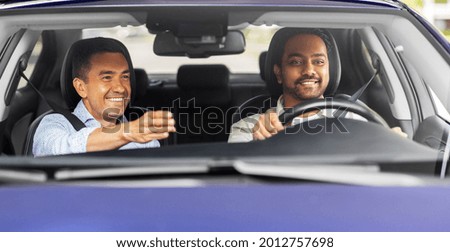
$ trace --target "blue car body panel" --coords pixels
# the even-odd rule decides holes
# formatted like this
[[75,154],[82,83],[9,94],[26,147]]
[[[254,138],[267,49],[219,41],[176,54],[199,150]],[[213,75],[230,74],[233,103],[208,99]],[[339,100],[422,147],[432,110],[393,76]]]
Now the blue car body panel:
[[303,185],[231,186],[222,186],[191,188],[106,188],[67,186],[44,186],[8,187],[0,189],[0,231],[187,231],[450,231],[450,218],[446,217],[450,208],[450,188],[442,187],[413,188],[393,187],[369,187],[315,184]]

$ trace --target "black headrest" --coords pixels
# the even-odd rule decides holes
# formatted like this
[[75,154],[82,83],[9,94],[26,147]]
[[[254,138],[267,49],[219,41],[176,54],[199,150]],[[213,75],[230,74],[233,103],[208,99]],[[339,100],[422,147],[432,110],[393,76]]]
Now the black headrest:
[[284,46],[289,39],[294,36],[300,34],[313,34],[317,35],[323,39],[327,47],[329,63],[329,82],[323,96],[330,96],[334,95],[339,85],[341,74],[341,64],[337,45],[334,38],[330,32],[324,29],[304,28],[283,28],[276,32],[271,41],[266,58],[265,71],[265,79],[267,87],[271,95],[277,97],[282,94],[282,86],[278,83],[275,75],[273,71],[273,67],[282,55],[284,50]]
[[145,95],[147,91],[147,86],[149,82],[149,79],[147,73],[144,69],[138,68],[134,69],[134,70],[136,82],[136,89],[135,98],[138,99],[145,97]]
[[177,76],[177,80],[178,86],[182,89],[214,89],[228,87],[229,75],[229,71],[227,67],[223,65],[182,65],[178,70]]
[[[85,54],[93,54],[105,52],[119,52],[123,54],[127,61],[130,69],[133,69],[132,62],[127,48],[119,41],[114,39],[97,37],[99,38],[84,39],[77,41],[70,47],[65,56],[62,66],[60,80],[61,89],[62,95],[65,100],[67,105],[70,110],[74,109],[81,98],[78,94],[73,86],[72,64],[74,55]],[[134,71],[130,71],[131,83],[131,102],[133,102],[135,92],[136,94],[135,76]]]
[[196,103],[200,105],[225,105],[231,101],[231,89],[228,84],[229,80],[229,69],[224,65],[183,65],[178,69],[177,78],[177,83],[180,89],[187,98],[191,97],[196,99]]

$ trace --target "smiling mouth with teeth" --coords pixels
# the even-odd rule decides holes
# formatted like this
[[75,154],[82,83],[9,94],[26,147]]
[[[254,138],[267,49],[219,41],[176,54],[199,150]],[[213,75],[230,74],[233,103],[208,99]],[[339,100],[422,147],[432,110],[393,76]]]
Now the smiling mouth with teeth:
[[126,99],[122,97],[118,98],[107,98],[108,101],[117,102],[122,102]]
[[309,85],[318,84],[319,82],[319,80],[315,79],[305,79],[307,80],[303,80],[296,83],[296,84],[303,85]]

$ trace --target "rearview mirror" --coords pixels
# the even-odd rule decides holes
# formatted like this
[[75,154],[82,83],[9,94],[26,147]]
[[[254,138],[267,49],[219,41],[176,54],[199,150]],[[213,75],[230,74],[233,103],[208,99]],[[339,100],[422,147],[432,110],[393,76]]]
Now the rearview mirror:
[[208,36],[209,35],[194,37],[177,37],[171,32],[158,33],[155,39],[153,49],[155,54],[161,56],[187,56],[191,58],[206,58],[213,55],[222,55],[239,54],[245,51],[245,39],[243,34],[239,31],[229,31],[224,37]]

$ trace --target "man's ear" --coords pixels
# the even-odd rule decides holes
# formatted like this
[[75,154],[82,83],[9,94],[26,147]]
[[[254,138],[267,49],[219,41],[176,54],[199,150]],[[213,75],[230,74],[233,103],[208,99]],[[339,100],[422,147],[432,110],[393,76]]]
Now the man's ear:
[[78,78],[74,78],[73,81],[73,85],[76,91],[81,98],[86,98],[87,96],[87,94],[86,85],[84,81]]
[[277,79],[278,84],[282,84],[282,78],[281,69],[276,63],[273,68],[273,71]]

